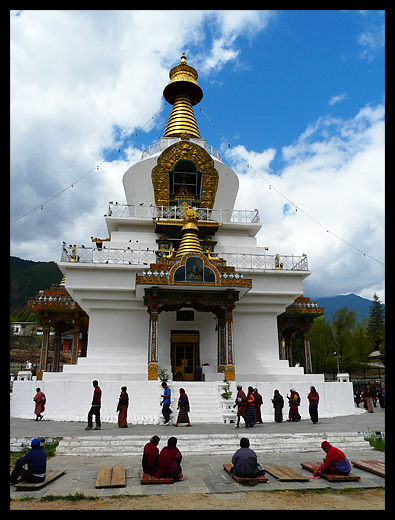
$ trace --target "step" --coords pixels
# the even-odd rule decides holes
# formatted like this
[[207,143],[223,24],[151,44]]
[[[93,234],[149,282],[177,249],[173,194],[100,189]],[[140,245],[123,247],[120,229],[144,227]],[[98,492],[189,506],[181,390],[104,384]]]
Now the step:
[[223,423],[222,408],[216,383],[203,382],[173,381],[168,383],[171,389],[171,405],[173,412],[172,418],[175,420],[177,416],[177,405],[179,394],[179,389],[183,387],[189,399],[190,409],[189,416],[191,423],[199,423],[203,422],[212,423]]
[[[369,442],[364,440],[362,433],[349,432],[337,433],[259,434],[248,431],[251,449],[258,453],[305,452],[319,451],[322,440],[326,439],[341,450],[356,449],[371,449]],[[92,436],[87,435],[75,437],[64,437],[60,442],[55,453],[61,455],[100,456],[111,455],[128,456],[141,455],[143,448],[148,441],[147,436],[137,435],[113,436]],[[239,447],[241,438],[245,436],[244,430],[240,433],[196,435],[192,434],[179,434],[172,427],[169,431],[169,436],[176,434],[178,441],[178,446],[183,454],[205,454],[209,453],[222,454],[233,454]],[[163,439],[160,444],[160,448],[165,445]]]

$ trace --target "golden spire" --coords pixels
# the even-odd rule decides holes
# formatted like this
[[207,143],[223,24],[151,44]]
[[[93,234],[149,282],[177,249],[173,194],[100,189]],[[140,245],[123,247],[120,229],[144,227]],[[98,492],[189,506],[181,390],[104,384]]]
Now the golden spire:
[[182,230],[183,236],[175,258],[181,258],[185,254],[191,252],[203,253],[202,248],[197,235],[198,235],[197,217],[195,212],[191,207],[185,208],[183,226]]
[[197,125],[192,106],[201,101],[203,94],[201,87],[197,83],[198,74],[196,70],[187,64],[185,53],[183,53],[180,63],[176,67],[172,68],[169,74],[170,81],[164,90],[163,94],[166,101],[173,105],[165,130],[164,137],[180,137],[185,131],[193,138],[200,138],[199,130]]

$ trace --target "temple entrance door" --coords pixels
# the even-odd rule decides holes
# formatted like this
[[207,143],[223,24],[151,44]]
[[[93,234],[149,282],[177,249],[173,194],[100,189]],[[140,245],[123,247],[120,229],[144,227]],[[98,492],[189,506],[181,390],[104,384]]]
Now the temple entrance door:
[[173,377],[174,380],[194,381],[194,373],[195,367],[198,363],[198,343],[192,343],[184,342],[186,343],[172,342],[171,353]]

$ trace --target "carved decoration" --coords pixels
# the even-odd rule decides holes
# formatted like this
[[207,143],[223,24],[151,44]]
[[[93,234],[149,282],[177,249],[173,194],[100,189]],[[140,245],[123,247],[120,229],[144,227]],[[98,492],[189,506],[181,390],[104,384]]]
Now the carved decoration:
[[205,149],[190,141],[182,140],[166,148],[158,158],[157,164],[153,169],[151,174],[155,198],[155,204],[158,206],[169,206],[169,173],[174,167],[178,160],[189,160],[196,164],[197,168],[202,174],[201,200],[200,207],[213,209],[219,179],[218,172],[214,166],[214,161]]

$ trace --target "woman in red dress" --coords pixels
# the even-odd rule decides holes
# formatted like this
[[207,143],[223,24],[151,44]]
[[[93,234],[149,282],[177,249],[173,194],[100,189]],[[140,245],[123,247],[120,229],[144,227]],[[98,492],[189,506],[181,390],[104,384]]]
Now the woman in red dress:
[[187,426],[191,426],[188,413],[190,410],[189,401],[188,397],[183,388],[180,388],[179,393],[180,391],[180,396],[178,400],[178,405],[177,407],[179,410],[177,421],[174,425],[174,426],[178,426],[178,423],[187,423]]
[[296,422],[301,420],[301,417],[298,411],[298,410],[300,403],[300,397],[298,393],[293,389],[291,389],[290,392],[290,396],[287,395],[288,400],[290,409],[289,410],[289,416],[288,421],[294,421]]
[[242,386],[238,385],[237,385],[237,394],[233,408],[238,407],[237,410],[237,422],[235,426],[235,428],[239,428],[240,418],[241,417],[243,417],[246,426],[246,421],[247,409],[248,405],[247,398],[243,390],[242,391]]
[[121,428],[126,428],[128,427],[127,422],[127,413],[129,401],[128,393],[126,392],[127,388],[125,386],[121,388],[121,393],[119,399],[117,410],[119,412],[118,415],[118,426]]

